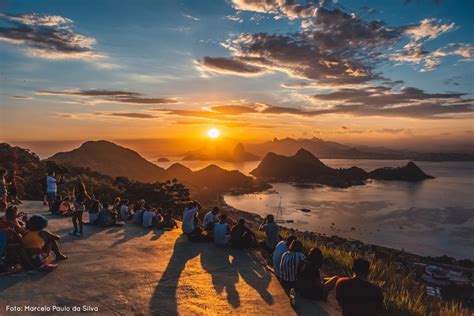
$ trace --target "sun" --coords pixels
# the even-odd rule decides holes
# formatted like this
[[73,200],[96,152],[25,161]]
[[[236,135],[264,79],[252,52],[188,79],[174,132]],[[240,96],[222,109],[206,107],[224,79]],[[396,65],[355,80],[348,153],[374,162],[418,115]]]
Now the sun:
[[220,136],[220,132],[219,130],[215,128],[210,128],[212,129],[208,130],[207,134],[210,138],[215,139],[219,137]]

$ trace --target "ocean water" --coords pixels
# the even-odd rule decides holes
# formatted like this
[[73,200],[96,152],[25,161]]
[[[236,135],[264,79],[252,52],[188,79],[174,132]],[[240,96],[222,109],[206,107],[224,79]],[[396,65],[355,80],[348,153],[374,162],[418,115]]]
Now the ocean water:
[[[365,185],[342,189],[319,186],[312,188],[299,188],[283,183],[274,183],[272,189],[263,193],[234,196],[226,194],[225,201],[233,207],[262,215],[277,213],[281,199],[283,219],[295,220],[288,227],[357,239],[369,243],[400,249],[422,255],[446,255],[474,260],[474,162],[416,162],[424,171],[437,178],[417,183],[412,183],[393,181],[371,181]],[[322,161],[332,167],[338,168],[356,165],[368,170],[384,166],[402,166],[408,161],[392,160],[361,160],[327,159]],[[215,163],[229,169],[238,169],[247,174],[256,166],[258,162],[250,162],[238,165],[224,164]],[[203,162],[193,162],[191,168],[198,169],[208,164]],[[301,212],[297,208],[307,208],[312,211],[308,213]]]

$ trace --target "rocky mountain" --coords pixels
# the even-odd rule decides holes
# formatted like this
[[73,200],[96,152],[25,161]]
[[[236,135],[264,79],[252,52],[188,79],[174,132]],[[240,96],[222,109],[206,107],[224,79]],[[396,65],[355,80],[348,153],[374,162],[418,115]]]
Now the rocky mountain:
[[80,147],[68,152],[60,152],[47,159],[62,164],[68,164],[82,167],[90,169],[112,177],[125,176],[131,179],[144,182],[154,182],[164,178],[164,169],[150,162],[142,157],[136,152],[130,149],[120,146],[108,141],[102,140],[98,141],[90,141],[83,143]]
[[413,162],[409,162],[406,166],[394,168],[389,167],[381,168],[376,169],[370,172],[370,177],[374,179],[385,180],[413,181],[421,181],[427,179],[433,178],[432,176],[428,175],[424,172]]
[[239,143],[240,144],[237,144],[232,153],[231,157],[229,157],[231,161],[237,162],[250,161],[255,161],[260,159],[258,156],[246,151],[243,144]]
[[57,153],[47,160],[57,162],[57,163],[85,168],[113,177],[123,176],[133,180],[151,183],[158,181],[163,181],[176,178],[181,182],[197,190],[206,189],[210,189],[216,191],[224,191],[236,188],[243,190],[251,191],[265,184],[235,170],[233,171],[226,170],[214,165],[210,165],[203,169],[197,171],[193,171],[185,166],[177,163],[171,165],[168,169],[164,169],[150,162],[142,157],[136,152],[108,141],[90,141],[84,143],[80,147],[68,152]]
[[396,150],[383,147],[354,146],[350,146],[330,141],[325,141],[318,138],[314,137],[310,139],[297,139],[289,138],[279,139],[275,138],[271,141],[255,144],[244,144],[248,151],[262,157],[271,152],[282,155],[289,156],[301,148],[305,149],[320,158],[360,159],[396,159],[426,161],[474,161],[474,155],[467,153],[451,153],[437,152],[433,153]]
[[238,143],[231,152],[226,146],[216,146],[210,149],[208,145],[200,149],[193,151],[187,152],[184,156],[183,160],[187,161],[198,160],[206,161],[209,160],[213,161],[216,160],[235,162],[252,161],[259,160],[259,157],[256,155],[246,151],[243,144],[241,143]]
[[285,156],[272,153],[268,153],[257,167],[250,173],[258,178],[271,182],[307,182],[318,183],[336,187],[340,187],[344,188],[352,185],[363,184],[365,180],[369,179],[411,181],[419,181],[433,177],[427,175],[413,162],[408,163],[407,166],[396,168],[382,168],[369,172],[355,166],[347,169],[335,169],[327,166],[309,151],[304,149],[299,149],[295,155],[291,156]]

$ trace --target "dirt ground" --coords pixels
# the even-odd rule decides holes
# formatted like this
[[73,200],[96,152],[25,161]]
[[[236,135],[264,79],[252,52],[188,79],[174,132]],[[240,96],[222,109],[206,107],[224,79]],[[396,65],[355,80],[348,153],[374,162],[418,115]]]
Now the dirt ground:
[[[68,234],[72,226],[70,218],[59,218],[48,216],[50,230],[61,235],[60,247],[69,259],[59,263],[58,269],[52,272],[24,272],[0,276],[0,315],[13,315],[30,314],[35,307],[49,312],[35,312],[34,315],[49,314],[63,314],[67,312],[86,312],[98,315],[217,315],[229,314],[252,315],[339,315],[337,311],[328,304],[311,302],[299,299],[296,308],[291,307],[287,296],[272,273],[268,272],[245,251],[222,248],[206,243],[191,243],[182,236],[180,229],[167,232],[144,229],[128,223],[125,227],[103,229],[86,225],[83,237],[74,237]],[[46,214],[47,210],[40,202],[25,202],[19,209],[30,214],[37,213]]]

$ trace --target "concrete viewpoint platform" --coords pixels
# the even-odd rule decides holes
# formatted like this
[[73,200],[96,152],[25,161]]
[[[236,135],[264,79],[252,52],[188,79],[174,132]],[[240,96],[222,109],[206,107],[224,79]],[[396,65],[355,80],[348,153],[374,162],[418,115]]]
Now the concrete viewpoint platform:
[[[167,232],[144,229],[129,223],[124,227],[103,229],[85,225],[83,237],[74,237],[68,234],[72,227],[71,218],[50,217],[41,202],[25,202],[18,208],[30,214],[38,213],[45,214],[49,219],[49,230],[61,235],[60,248],[70,259],[59,263],[58,269],[52,272],[24,272],[0,276],[0,315],[15,315],[28,314],[24,308],[48,308],[52,311],[33,314],[60,314],[75,309],[97,315],[220,315],[224,314],[257,315],[333,315],[341,314],[328,304],[299,300],[296,308],[291,307],[287,296],[274,275],[266,270],[245,251],[215,247],[208,243],[191,243],[182,235],[180,228]],[[62,311],[52,312],[53,306],[63,307]],[[7,304],[10,309],[18,308],[24,312],[7,311]]]

